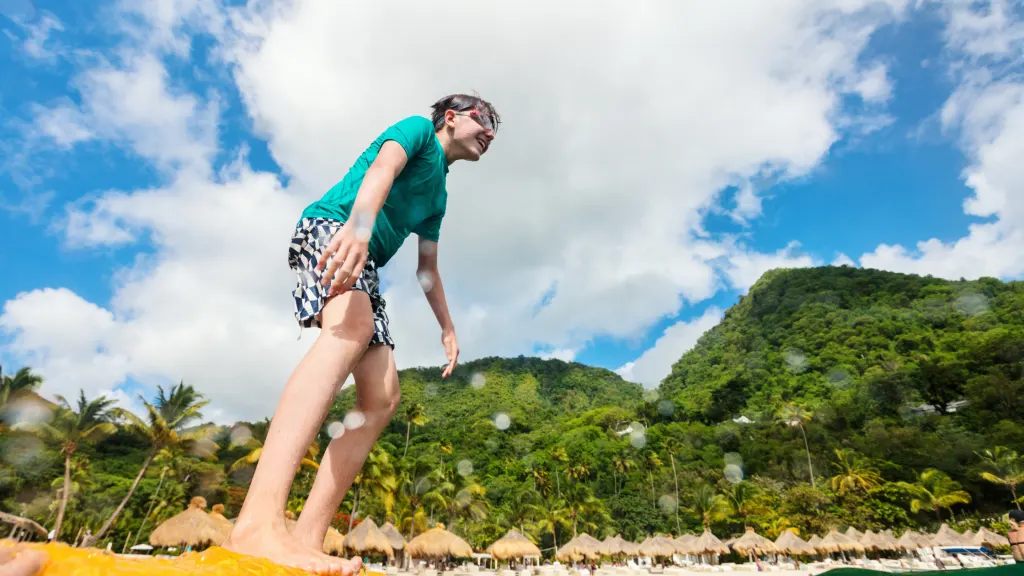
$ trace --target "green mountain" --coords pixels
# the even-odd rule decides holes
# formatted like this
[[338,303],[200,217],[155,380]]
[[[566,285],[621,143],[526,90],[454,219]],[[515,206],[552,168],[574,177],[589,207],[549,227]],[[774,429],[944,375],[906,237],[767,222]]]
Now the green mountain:
[[[990,279],[959,282],[859,269],[826,268],[769,271],[673,368],[657,390],[645,390],[605,369],[536,358],[487,358],[463,364],[445,381],[436,367],[401,370],[402,401],[333,522],[346,532],[351,516],[393,522],[407,535],[440,521],[481,548],[515,526],[547,550],[583,531],[601,537],[616,533],[637,541],[652,533],[698,531],[707,526],[724,539],[752,526],[772,539],[789,526],[808,536],[831,528],[935,530],[940,520],[962,530],[985,525],[1006,532],[997,519],[1010,507],[1024,478],[1024,428],[1024,284]],[[155,525],[183,509],[192,495],[225,505],[228,518],[237,514],[253,469],[245,461],[265,436],[267,421],[222,427],[208,440],[161,451],[105,540],[120,547],[128,533],[145,537]],[[96,529],[124,497],[151,448],[125,427],[98,443],[80,443],[72,459],[72,492],[61,533],[67,541],[84,528]],[[52,526],[65,465],[57,445],[8,429],[0,439],[0,508]],[[339,393],[313,451],[319,459],[339,422],[357,422],[353,389]],[[300,512],[316,469],[303,465],[296,476],[288,508]]]

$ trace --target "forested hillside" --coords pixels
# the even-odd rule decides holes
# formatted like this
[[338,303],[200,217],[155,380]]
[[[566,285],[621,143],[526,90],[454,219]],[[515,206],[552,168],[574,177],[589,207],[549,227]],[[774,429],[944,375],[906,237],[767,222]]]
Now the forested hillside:
[[[676,365],[658,390],[645,390],[609,371],[556,360],[487,358],[460,366],[452,377],[442,382],[439,369],[402,370],[402,404],[334,522],[342,532],[367,515],[394,522],[407,536],[440,521],[481,548],[516,526],[547,549],[583,530],[600,537],[617,532],[636,541],[653,532],[679,533],[708,527],[724,538],[750,525],[771,538],[789,526],[807,535],[832,527],[933,529],[941,519],[966,530],[1007,512],[1024,477],[1024,425],[1024,284],[993,281],[956,282],[866,270],[830,268],[770,271]],[[230,427],[203,427],[203,382],[184,383],[148,399],[153,412],[135,417],[115,411],[101,399],[81,398],[56,411],[47,429],[15,429],[10,406],[39,383],[29,369],[3,378],[7,417],[0,441],[0,509],[29,516],[52,529],[60,512],[66,463],[70,480],[61,538],[71,542],[84,527],[97,533],[128,494],[143,465],[146,473],[99,544],[144,536],[197,495],[225,505],[228,518],[238,513],[267,422],[238,423]],[[299,513],[332,424],[351,418],[352,390],[343,391],[296,481],[288,507]]]

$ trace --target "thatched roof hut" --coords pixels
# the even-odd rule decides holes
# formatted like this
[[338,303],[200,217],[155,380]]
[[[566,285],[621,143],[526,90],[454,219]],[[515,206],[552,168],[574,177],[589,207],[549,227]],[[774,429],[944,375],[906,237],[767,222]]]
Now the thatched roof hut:
[[772,554],[778,552],[778,549],[771,540],[756,533],[752,527],[746,527],[745,533],[731,544],[731,548],[737,552],[744,555],[755,554],[759,555],[764,554]]
[[540,557],[541,553],[540,549],[531,541],[525,536],[512,528],[505,536],[491,544],[485,551],[498,561],[531,557]]
[[403,536],[391,522],[387,522],[382,526],[380,527],[380,531],[387,537],[393,550],[400,550],[405,548],[407,544]]
[[775,541],[775,545],[779,552],[791,555],[813,555],[817,554],[816,548],[811,544],[801,539],[791,530],[784,530]]
[[808,544],[814,547],[818,551],[818,545],[821,543],[822,539],[821,537],[815,534],[810,537],[807,541]]
[[903,550],[914,550],[921,547],[920,535],[914,531],[908,529],[901,535],[897,541],[897,546]]
[[381,553],[393,559],[394,553],[387,536],[381,532],[372,519],[368,517],[361,522],[348,534],[344,536],[344,547],[349,550],[359,553]]
[[199,496],[192,498],[187,509],[162,523],[150,534],[149,541],[151,545],[160,547],[183,546],[195,546],[207,545],[221,540],[221,529],[217,522],[209,514],[205,512],[206,502],[205,498]]
[[332,527],[328,527],[323,540],[322,551],[326,554],[336,554],[340,556],[345,554],[344,541],[344,536],[336,529]]
[[854,540],[860,541],[864,534],[860,532],[856,529],[850,525],[844,534]]
[[956,546],[970,544],[964,540],[962,535],[949,527],[947,523],[943,523],[940,528],[935,534],[930,536],[931,546]]
[[857,541],[839,532],[833,528],[816,546],[818,550],[829,553],[836,552],[864,552],[864,546]]
[[683,534],[673,540],[675,546],[678,553],[683,554],[692,554],[691,547],[697,541],[697,536],[690,534]]
[[981,527],[971,540],[973,544],[990,548],[995,548],[1003,546],[1009,546],[1009,540],[1005,537],[992,531],[985,527]]
[[674,555],[678,551],[674,541],[668,539],[658,535],[649,537],[639,544],[639,554],[648,558],[666,558]]
[[695,554],[729,554],[729,548],[709,530],[705,529],[703,533],[691,544],[690,553]]
[[620,538],[621,555],[629,557],[634,557],[639,556],[640,552],[639,544],[625,539],[624,538]]
[[212,542],[216,545],[221,545],[227,538],[230,534],[234,526],[233,522],[225,517],[223,514],[225,508],[223,504],[217,504],[213,506],[209,515],[215,522],[221,531],[221,537],[219,540]]
[[603,543],[586,533],[582,533],[569,541],[557,550],[555,555],[556,559],[562,562],[576,562],[583,559],[598,560],[602,555]]
[[438,523],[435,527],[413,538],[407,545],[406,550],[411,557],[418,558],[433,558],[450,556],[457,557],[471,557],[473,553],[471,546],[463,539],[447,531],[442,523]]
[[623,543],[624,542],[620,535],[617,534],[613,536],[609,536],[603,541],[602,541],[600,550],[602,555],[611,557],[612,556],[616,556],[624,554]]

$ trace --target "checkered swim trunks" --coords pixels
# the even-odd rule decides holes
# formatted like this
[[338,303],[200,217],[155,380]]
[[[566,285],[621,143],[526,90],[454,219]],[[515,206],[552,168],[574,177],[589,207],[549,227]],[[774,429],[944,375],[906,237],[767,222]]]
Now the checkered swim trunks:
[[[289,247],[288,264],[297,273],[297,285],[293,291],[294,303],[294,315],[302,328],[320,327],[318,316],[327,299],[329,286],[321,285],[322,272],[315,268],[330,239],[342,227],[343,222],[331,219],[317,218],[305,218],[298,223]],[[363,269],[352,288],[364,292],[369,296],[373,314],[375,329],[369,345],[384,344],[394,347],[394,342],[390,334],[384,300],[379,293],[379,279],[376,265],[369,256]]]

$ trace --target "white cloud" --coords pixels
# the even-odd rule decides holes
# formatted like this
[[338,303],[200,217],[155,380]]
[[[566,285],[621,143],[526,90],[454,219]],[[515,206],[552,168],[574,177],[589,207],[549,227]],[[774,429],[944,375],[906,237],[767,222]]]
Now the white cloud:
[[860,79],[856,85],[855,90],[865,101],[875,103],[888,101],[892,93],[892,89],[887,74],[887,67],[883,64],[879,63],[868,69]]
[[701,336],[721,321],[724,315],[723,311],[716,307],[710,307],[700,316],[690,320],[678,322],[666,329],[653,346],[645,351],[639,358],[620,367],[616,372],[629,381],[638,382],[649,388],[658,386],[662,379],[670,373],[672,365],[679,360],[682,355],[694,347]]
[[833,261],[831,264],[833,266],[847,266],[856,267],[857,265],[849,256],[844,253],[840,253]]
[[940,116],[945,129],[957,135],[969,162],[962,174],[965,183],[974,193],[964,201],[964,214],[990,219],[986,222],[970,225],[966,236],[949,243],[933,238],[918,242],[914,251],[901,246],[881,245],[860,259],[864,266],[954,279],[984,276],[1015,278],[1024,274],[1024,165],[1019,160],[1024,157],[1024,82],[1017,73],[1024,56],[1024,19],[1003,0],[984,2],[956,1],[944,6],[947,17],[946,38],[955,56],[952,70],[959,78],[959,84],[942,108]]
[[734,246],[724,265],[724,273],[731,286],[744,292],[748,289],[767,271],[779,268],[804,268],[820,265],[819,261],[811,255],[797,253],[799,242],[794,241],[774,253],[759,253],[746,250]]
[[[642,10],[616,2],[517,3],[500,9],[442,12],[421,3],[389,1],[344,6],[329,0],[249,4],[218,12],[210,1],[155,3],[137,14],[146,23],[109,57],[82,71],[74,83],[83,104],[52,103],[36,116],[36,135],[69,147],[89,138],[113,142],[164,171],[168,183],[148,190],[99,192],[68,207],[68,243],[126,245],[144,236],[152,241],[130,268],[118,272],[113,300],[103,308],[78,299],[77,307],[99,310],[108,327],[75,354],[49,344],[39,323],[58,292],[42,290],[20,296],[1,321],[19,355],[32,359],[54,388],[83,385],[63,378],[103,358],[108,368],[87,381],[92,390],[111,389],[125,379],[194,383],[227,411],[224,416],[261,417],[269,413],[288,374],[314,335],[299,340],[290,309],[291,276],[284,259],[288,234],[302,207],[340,179],[359,152],[388,124],[408,114],[423,114],[432,100],[446,93],[475,89],[495,104],[506,120],[496,142],[481,163],[453,166],[438,258],[465,359],[530,352],[536,344],[566,357],[597,335],[636,338],[658,320],[713,295],[725,283],[746,288],[767,268],[813,264],[791,246],[770,255],[706,238],[701,223],[723,187],[803,176],[818,165],[851,119],[840,107],[842,93],[854,93],[877,73],[858,60],[873,29],[900,16],[905,3],[862,0],[751,2],[741,9],[721,3],[647,3]],[[219,152],[220,86],[197,94],[168,76],[165,59],[188,54],[189,32],[211,10],[217,14],[202,29],[218,36],[214,53],[227,62],[256,129],[292,180],[286,190],[273,176],[248,170],[244,158],[221,175],[209,166]],[[414,277],[414,249],[405,248],[385,270],[389,311],[401,366],[444,363],[437,326]],[[741,201],[739,215],[755,217],[760,203],[753,191]],[[91,324],[60,323],[67,331],[94,334]],[[338,35],[337,21],[361,22]],[[554,291],[547,305],[535,313],[539,300]]]
[[557,359],[566,362],[571,362],[575,359],[576,351],[571,349],[555,349],[548,351],[539,353],[538,356],[542,359]]
[[21,45],[21,51],[31,59],[53,64],[63,51],[58,44],[52,40],[51,36],[54,31],[60,32],[64,30],[64,26],[56,16],[49,12],[43,11],[36,22],[14,18],[16,22],[22,27],[26,35]]

